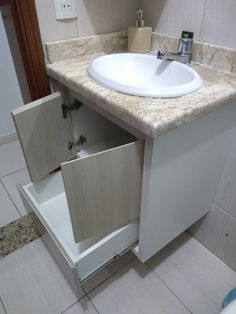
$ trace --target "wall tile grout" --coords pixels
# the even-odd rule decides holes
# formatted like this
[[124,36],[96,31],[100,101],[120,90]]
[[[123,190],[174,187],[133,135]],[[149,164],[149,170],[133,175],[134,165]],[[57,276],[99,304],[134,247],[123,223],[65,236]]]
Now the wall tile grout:
[[197,241],[202,245],[215,256],[225,265],[229,268],[234,272],[236,272],[236,271],[229,266],[222,258],[222,257],[216,254],[215,251],[213,251],[205,245],[205,243],[200,240],[199,239],[194,237],[194,235],[192,235],[192,233],[187,230],[186,232],[187,232]]
[[201,41],[202,32],[203,28],[203,24],[206,16],[206,9],[207,1],[209,0],[204,0],[203,12],[201,20],[200,28],[199,33],[199,39],[197,40]]
[[2,306],[5,313],[6,314],[7,314],[7,312],[2,299],[0,295],[0,303]]
[[228,211],[216,203],[212,202],[214,203],[212,204],[216,206],[221,210],[227,215],[231,218],[236,221],[236,217],[232,216]]

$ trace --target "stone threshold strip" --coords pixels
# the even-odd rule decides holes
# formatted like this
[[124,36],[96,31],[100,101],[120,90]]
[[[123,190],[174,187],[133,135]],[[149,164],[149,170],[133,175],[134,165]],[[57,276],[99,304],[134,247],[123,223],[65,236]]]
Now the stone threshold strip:
[[31,215],[26,215],[0,228],[0,260],[16,250],[22,247],[28,243],[33,241],[40,237],[40,234],[37,230],[35,225],[30,216]]

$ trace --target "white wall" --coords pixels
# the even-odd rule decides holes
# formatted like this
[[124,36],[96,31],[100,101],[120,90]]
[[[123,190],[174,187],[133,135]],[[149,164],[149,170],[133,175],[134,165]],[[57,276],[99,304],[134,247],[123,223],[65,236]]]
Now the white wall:
[[31,100],[30,92],[24,67],[24,65],[20,50],[20,47],[17,39],[16,28],[15,30],[14,20],[12,14],[11,9],[9,5],[0,5],[0,9],[2,13],[3,20],[6,33],[14,64],[15,69],[24,103],[29,103]]
[[35,0],[36,4],[41,33],[43,42],[102,33],[123,30],[127,29],[128,25],[133,25],[135,20],[134,11],[141,5],[143,8],[146,25],[151,25],[154,31],[171,35],[180,36],[182,30],[187,30],[194,31],[196,39],[209,43],[234,48],[236,48],[236,34],[235,36],[236,22],[235,14],[236,10],[236,0],[121,0],[117,1],[111,0],[76,0],[78,16],[78,20],[56,21],[54,10],[54,0]]
[[57,21],[55,17],[54,6],[54,0],[35,0],[42,39],[43,42],[89,35],[105,33],[123,30],[127,29],[127,27],[135,24],[135,16],[134,12],[138,7],[139,0],[121,0],[117,1],[111,0],[76,0],[78,18],[73,20],[65,20]]
[[152,26],[154,31],[171,35],[180,36],[183,29],[195,32],[195,39],[205,42],[232,48],[236,48],[236,36],[235,32],[236,26],[236,20],[235,16],[236,12],[236,0],[142,0],[142,5],[145,15],[146,23]]
[[16,132],[15,130],[11,116],[10,111],[18,106],[23,105],[23,101],[15,70],[9,46],[7,39],[1,13],[0,16],[0,111],[0,143],[6,137],[11,134]]

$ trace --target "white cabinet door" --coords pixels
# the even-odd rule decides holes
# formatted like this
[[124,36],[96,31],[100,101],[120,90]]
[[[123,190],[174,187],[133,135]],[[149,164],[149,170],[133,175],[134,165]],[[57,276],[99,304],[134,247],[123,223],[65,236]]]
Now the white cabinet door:
[[134,142],[118,147],[97,153],[90,156],[65,163],[61,166],[66,194],[70,213],[74,236],[76,242],[84,240],[92,236],[100,234],[109,233],[129,223],[140,215],[143,156],[143,142]]
[[73,135],[71,122],[69,118],[63,118],[62,109],[62,104],[67,102],[66,95],[57,92],[53,94],[16,109],[12,111],[12,114],[21,144],[21,145],[29,171],[32,181],[37,182],[59,167],[62,162],[67,161],[76,156],[75,151],[69,147],[69,143],[73,141]]

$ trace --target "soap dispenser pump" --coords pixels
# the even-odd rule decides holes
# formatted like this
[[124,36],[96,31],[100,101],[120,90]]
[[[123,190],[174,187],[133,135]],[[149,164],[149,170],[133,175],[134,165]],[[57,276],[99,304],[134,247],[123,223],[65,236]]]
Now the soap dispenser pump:
[[144,10],[137,10],[136,12],[135,10],[135,14],[137,15],[136,23],[136,27],[144,27],[143,11]]
[[134,11],[136,15],[137,13],[136,26],[128,28],[128,50],[129,52],[138,53],[145,53],[150,52],[151,46],[151,42],[152,28],[150,27],[145,27],[144,24],[143,14],[143,10]]

